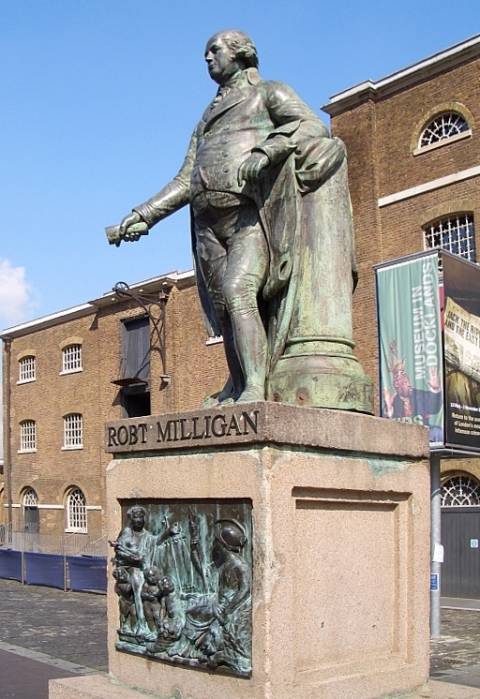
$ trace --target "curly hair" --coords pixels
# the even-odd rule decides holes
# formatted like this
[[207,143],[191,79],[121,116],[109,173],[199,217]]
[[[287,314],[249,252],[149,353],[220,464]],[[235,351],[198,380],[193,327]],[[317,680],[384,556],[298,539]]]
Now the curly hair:
[[147,512],[146,508],[140,505],[134,504],[136,505],[131,506],[127,511],[127,517],[130,519],[134,511],[141,511],[143,515],[144,521],[147,517]]
[[251,38],[243,32],[236,30],[226,30],[224,31],[218,32],[216,36],[222,36],[226,44],[234,53],[236,58],[242,61],[246,68],[252,67],[258,69],[259,61],[256,46]]

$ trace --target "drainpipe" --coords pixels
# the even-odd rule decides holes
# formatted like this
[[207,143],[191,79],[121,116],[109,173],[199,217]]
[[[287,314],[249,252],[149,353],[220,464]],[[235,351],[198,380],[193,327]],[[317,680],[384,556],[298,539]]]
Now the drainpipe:
[[438,638],[441,634],[440,607],[441,583],[441,557],[436,552],[437,548],[440,549],[441,543],[441,494],[440,455],[431,452],[431,566],[430,597],[430,630],[432,638]]
[[11,436],[11,348],[12,338],[8,337],[3,337],[4,347],[3,382],[3,401],[4,405],[3,414],[4,459],[4,468],[7,508],[7,521],[8,529],[11,537],[12,527],[12,487]]

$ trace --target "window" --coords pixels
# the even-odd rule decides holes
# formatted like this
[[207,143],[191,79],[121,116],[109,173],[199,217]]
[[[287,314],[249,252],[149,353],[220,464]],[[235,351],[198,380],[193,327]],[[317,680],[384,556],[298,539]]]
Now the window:
[[26,420],[20,423],[20,451],[35,451],[37,438],[36,437],[36,425],[35,421],[31,420]]
[[431,121],[427,125],[423,130],[420,136],[418,147],[425,148],[441,141],[452,139],[470,131],[469,125],[464,117],[459,113],[452,111],[448,111],[438,115]]
[[463,213],[459,214],[454,214],[448,217],[437,221],[431,224],[424,229],[425,248],[441,248],[458,255],[472,262],[476,260],[475,240],[474,219],[472,213]]
[[149,317],[143,316],[123,321],[122,336],[122,356],[120,373],[121,377],[117,384],[121,386],[121,402],[126,417],[137,417],[151,414],[150,385],[150,326]]
[[80,371],[82,370],[82,345],[78,344],[73,344],[64,348],[62,352],[62,373],[68,373]]
[[64,448],[69,449],[81,448],[83,445],[83,417],[81,414],[73,413],[64,417]]
[[23,501],[24,531],[32,534],[39,532],[39,521],[38,500],[38,496],[33,488],[28,488],[24,492]]
[[441,492],[441,503],[442,507],[459,507],[480,506],[480,482],[473,477],[467,474],[457,474],[444,481]]
[[26,356],[21,358],[19,362],[19,382],[25,382],[34,381],[36,378],[36,360],[35,356]]
[[33,488],[28,488],[24,491],[23,500],[23,508],[30,507],[37,507],[38,503],[38,496]]
[[82,491],[78,488],[72,488],[67,495],[67,501],[66,506],[67,514],[66,531],[71,532],[87,533],[87,521],[86,500]]

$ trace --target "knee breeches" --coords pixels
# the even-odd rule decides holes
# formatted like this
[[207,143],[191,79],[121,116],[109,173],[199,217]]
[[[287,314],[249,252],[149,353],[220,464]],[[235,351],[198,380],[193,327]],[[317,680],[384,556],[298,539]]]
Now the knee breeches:
[[246,314],[258,312],[258,294],[267,278],[269,256],[267,242],[261,226],[257,210],[253,202],[247,198],[223,194],[222,203],[226,202],[227,206],[213,206],[207,192],[193,202],[198,263],[218,316],[226,310],[230,313],[240,312]]

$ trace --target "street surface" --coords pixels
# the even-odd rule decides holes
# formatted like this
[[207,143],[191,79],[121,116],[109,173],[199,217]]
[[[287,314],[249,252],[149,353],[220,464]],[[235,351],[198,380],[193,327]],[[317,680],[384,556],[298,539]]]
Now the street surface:
[[106,596],[87,593],[65,592],[53,588],[23,585],[15,581],[0,580],[0,699],[48,699],[48,679],[105,671],[107,667],[106,636]]
[[[107,671],[106,626],[106,597],[102,595],[70,592],[44,587],[23,585],[18,582],[0,579],[0,699],[48,699],[48,679]],[[445,600],[449,607],[442,609],[442,636],[432,642],[431,677],[441,683],[432,685],[434,691],[421,696],[437,697],[453,697],[480,698],[480,601]],[[445,683],[455,683],[466,690],[465,694],[450,694]]]

